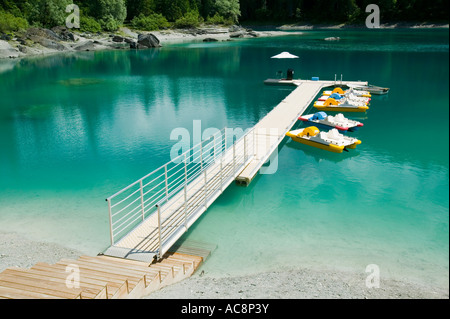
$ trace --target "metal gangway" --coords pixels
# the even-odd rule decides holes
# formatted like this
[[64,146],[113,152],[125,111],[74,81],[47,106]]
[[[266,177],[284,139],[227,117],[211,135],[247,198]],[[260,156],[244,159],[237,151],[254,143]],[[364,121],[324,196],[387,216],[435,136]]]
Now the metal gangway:
[[150,261],[156,258],[161,258],[181,236],[202,214],[250,162],[257,152],[255,129],[246,130],[242,136],[237,136],[239,133],[229,127],[217,132],[162,166],[107,198],[110,226],[110,234],[111,246],[102,254],[117,257],[145,261]]

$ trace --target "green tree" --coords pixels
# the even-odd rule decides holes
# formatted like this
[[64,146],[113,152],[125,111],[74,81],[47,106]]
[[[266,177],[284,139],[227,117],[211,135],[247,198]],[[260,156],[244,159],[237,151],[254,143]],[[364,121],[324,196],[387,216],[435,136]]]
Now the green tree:
[[100,19],[100,24],[112,26],[113,24],[120,25],[124,22],[127,15],[127,11],[124,0],[91,0],[90,11],[91,15],[95,18]]
[[215,6],[218,13],[223,17],[232,19],[234,22],[238,22],[239,16],[241,15],[240,8],[239,0],[216,0]]
[[68,5],[74,2],[71,0],[31,0],[25,2],[22,9],[28,21],[32,24],[37,25],[41,25],[48,28],[64,25],[67,14],[65,10]]
[[11,32],[18,31],[22,29],[26,29],[28,26],[27,20],[23,18],[14,16],[12,13],[7,12],[3,11],[0,7],[0,32]]

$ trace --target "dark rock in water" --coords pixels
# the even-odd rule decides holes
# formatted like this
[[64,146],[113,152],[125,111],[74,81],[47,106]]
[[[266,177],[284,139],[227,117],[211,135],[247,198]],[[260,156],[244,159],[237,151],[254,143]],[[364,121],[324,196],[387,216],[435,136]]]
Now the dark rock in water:
[[340,39],[340,37],[327,37],[329,38],[325,38],[324,40],[329,41],[339,41]]
[[139,34],[138,37],[138,44],[139,44],[148,48],[150,48],[161,47],[159,39],[155,36],[153,34],[149,33],[150,34]]
[[138,43],[133,41],[133,42],[130,43],[130,49],[146,49],[149,48]]
[[214,38],[206,38],[202,40],[204,41],[202,42],[217,42],[218,40]]
[[81,51],[90,51],[95,49],[95,45],[93,41],[86,41],[74,47],[74,50]]
[[119,43],[124,42],[124,38],[120,36],[116,35],[112,37],[112,41],[115,42]]
[[128,38],[124,38],[124,42],[127,43],[132,44],[130,43],[136,42],[132,39]]
[[258,37],[258,34],[256,32],[252,31],[251,31],[247,33],[249,36],[254,37]]

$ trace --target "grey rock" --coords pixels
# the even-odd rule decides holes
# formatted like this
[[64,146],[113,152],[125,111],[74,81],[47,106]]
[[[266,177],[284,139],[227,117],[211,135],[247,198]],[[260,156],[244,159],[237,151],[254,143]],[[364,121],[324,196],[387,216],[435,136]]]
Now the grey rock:
[[137,43],[148,48],[161,47],[159,39],[154,35],[150,33],[148,34],[139,34]]
[[245,33],[245,31],[237,31],[235,32],[231,32],[229,36],[231,37],[229,38],[240,38],[244,37]]
[[26,34],[28,38],[36,42],[38,42],[34,40],[37,38],[42,38],[47,39],[53,41],[60,41],[61,37],[55,32],[51,30],[42,28],[33,27],[28,29]]
[[202,40],[204,41],[202,42],[217,42],[218,40],[214,38],[206,38]]
[[13,38],[9,35],[7,34],[6,34],[0,34],[0,40],[9,41]]
[[91,51],[95,49],[95,45],[93,41],[86,41],[74,47],[75,50],[80,51]]
[[241,27],[237,25],[234,25],[229,28],[229,32],[236,32],[241,30]]
[[28,52],[27,47],[20,45],[18,45],[18,47],[19,51],[25,54]]
[[14,48],[7,42],[2,40],[0,40],[0,58],[15,58],[19,56],[19,51],[18,51]]
[[35,38],[35,42],[36,42],[47,48],[60,51],[64,51],[66,48],[66,47],[59,43],[55,41],[49,39],[43,38]]
[[116,35],[112,37],[112,41],[115,42],[119,43],[124,42],[124,38],[120,36]]

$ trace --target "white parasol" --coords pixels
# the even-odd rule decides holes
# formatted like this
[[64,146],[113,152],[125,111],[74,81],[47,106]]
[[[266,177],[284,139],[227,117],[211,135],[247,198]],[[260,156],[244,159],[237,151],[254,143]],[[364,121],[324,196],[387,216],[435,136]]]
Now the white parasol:
[[297,56],[293,55],[288,52],[283,52],[279,54],[271,57],[272,58],[280,59],[293,58],[300,58]]

